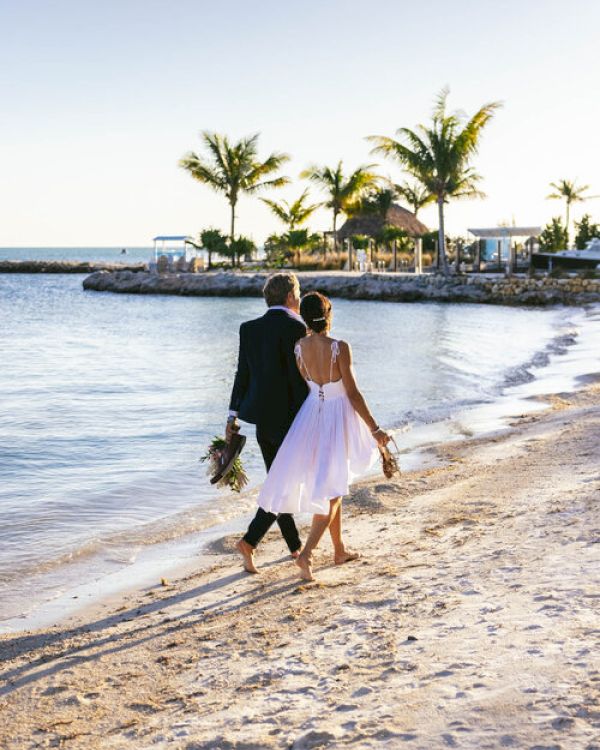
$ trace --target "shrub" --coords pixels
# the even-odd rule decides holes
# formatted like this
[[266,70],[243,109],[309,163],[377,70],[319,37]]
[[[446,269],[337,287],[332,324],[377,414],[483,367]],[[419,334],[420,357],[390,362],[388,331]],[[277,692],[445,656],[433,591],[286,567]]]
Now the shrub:
[[576,235],[575,238],[575,246],[579,249],[584,249],[587,242],[596,237],[600,237],[600,225],[592,222],[589,214],[585,214],[582,218],[580,222],[575,222]]
[[554,252],[566,249],[568,242],[568,234],[567,230],[564,226],[560,217],[555,217],[546,226],[539,237],[539,241],[540,249],[546,252]]

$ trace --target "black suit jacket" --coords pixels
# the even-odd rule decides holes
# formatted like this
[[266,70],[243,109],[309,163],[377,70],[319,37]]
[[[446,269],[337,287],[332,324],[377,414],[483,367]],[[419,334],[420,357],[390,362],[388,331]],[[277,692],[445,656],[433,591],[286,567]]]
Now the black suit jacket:
[[243,323],[240,328],[240,339],[238,363],[229,408],[238,412],[240,419],[257,425],[257,439],[264,439],[277,444],[282,442],[298,410],[307,396],[308,388],[297,367],[294,352],[295,343],[306,334],[305,325],[282,310],[270,309],[260,318]]

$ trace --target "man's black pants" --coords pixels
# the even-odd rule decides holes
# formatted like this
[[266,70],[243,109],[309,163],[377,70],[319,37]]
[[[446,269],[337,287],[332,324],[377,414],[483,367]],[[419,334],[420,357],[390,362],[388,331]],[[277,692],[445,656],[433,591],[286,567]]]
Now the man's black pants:
[[[276,521],[291,553],[295,552],[301,548],[301,544],[297,528],[292,514],[283,513],[279,514],[274,514],[259,508],[243,539],[255,549],[261,540],[272,525]],[[267,471],[269,470],[281,444],[267,440],[257,435],[257,440],[261,450]]]

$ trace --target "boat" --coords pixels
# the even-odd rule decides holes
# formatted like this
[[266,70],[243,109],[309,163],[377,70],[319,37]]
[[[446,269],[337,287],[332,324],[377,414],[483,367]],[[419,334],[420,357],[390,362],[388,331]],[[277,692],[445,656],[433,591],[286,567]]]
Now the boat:
[[594,238],[586,243],[585,248],[579,249],[558,251],[553,253],[547,252],[539,252],[531,254],[531,263],[533,268],[551,271],[556,268],[571,270],[596,269],[600,270],[600,238]]

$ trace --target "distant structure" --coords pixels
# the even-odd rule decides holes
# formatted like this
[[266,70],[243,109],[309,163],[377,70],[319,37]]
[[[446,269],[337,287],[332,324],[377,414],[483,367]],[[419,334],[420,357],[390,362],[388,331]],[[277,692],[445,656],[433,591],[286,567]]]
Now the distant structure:
[[159,256],[163,255],[174,261],[183,256],[187,261],[196,256],[196,250],[200,249],[191,236],[183,235],[160,235],[153,238],[154,248],[154,260],[157,261]]
[[478,261],[488,264],[507,265],[512,268],[516,264],[515,253],[515,241],[521,238],[530,256],[534,252],[537,246],[537,239],[542,231],[541,227],[531,226],[499,226],[487,228],[469,228],[468,232],[478,240]]
[[380,215],[373,213],[365,213],[349,218],[338,231],[338,238],[340,242],[355,235],[365,235],[374,238],[380,233],[384,225],[389,225],[405,231],[410,236],[414,237],[423,235],[429,232],[428,227],[421,222],[413,213],[397,204],[392,204],[387,212],[385,219]]

